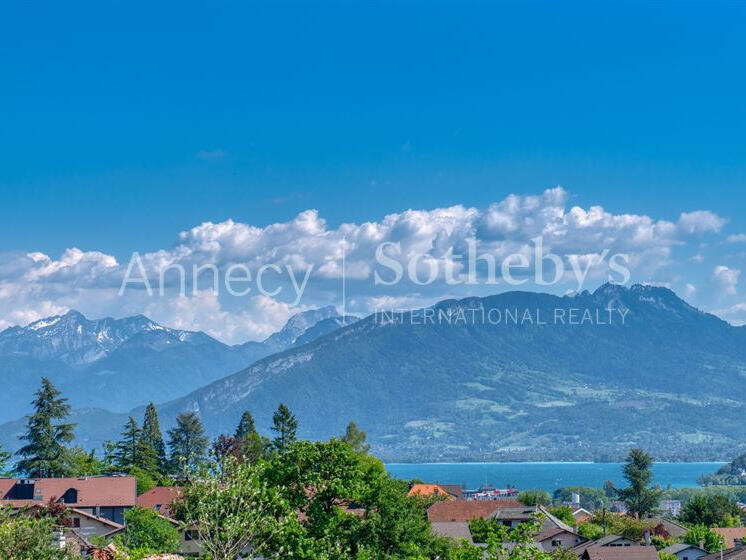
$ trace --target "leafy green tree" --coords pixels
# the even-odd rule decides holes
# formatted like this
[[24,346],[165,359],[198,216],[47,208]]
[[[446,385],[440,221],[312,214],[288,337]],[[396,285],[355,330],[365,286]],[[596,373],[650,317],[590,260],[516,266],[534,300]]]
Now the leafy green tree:
[[725,495],[717,494],[711,495],[699,493],[692,496],[684,505],[679,515],[679,519],[684,522],[693,525],[702,525],[708,527],[736,527],[740,525],[740,517],[741,513],[740,508]]
[[578,557],[577,554],[570,549],[568,549],[561,547],[557,547],[551,551],[549,555],[552,560],[577,560]]
[[75,424],[63,422],[69,415],[70,409],[66,398],[61,398],[60,393],[47,378],[43,378],[40,389],[36,393],[36,397],[32,403],[34,410],[33,414],[27,417],[27,423],[26,432],[19,438],[27,443],[16,452],[20,458],[15,469],[31,477],[57,477],[69,474],[69,468],[66,462],[66,444],[70,443],[74,438],[73,432]]
[[633,448],[630,452],[623,470],[624,476],[629,483],[628,487],[618,491],[619,496],[625,503],[629,512],[639,519],[656,510],[662,491],[648,486],[652,478],[652,457],[643,450],[638,448]]
[[389,479],[381,462],[371,456],[357,454],[344,442],[334,439],[328,442],[313,442],[299,441],[290,445],[283,455],[275,455],[267,465],[264,478],[270,487],[280,489],[283,498],[293,511],[303,512],[304,521],[291,532],[292,537],[270,540],[266,556],[270,558],[299,557],[303,558],[366,559],[383,559],[448,558],[448,543],[432,534],[426,515],[427,502],[407,496],[409,488],[407,482]]
[[172,468],[175,472],[181,467],[190,470],[195,470],[204,462],[208,444],[208,440],[204,433],[204,429],[198,416],[193,412],[181,413],[177,418],[176,427],[168,431],[169,440],[168,444]]
[[155,456],[157,468],[160,474],[165,474],[167,469],[167,463],[166,450],[162,434],[160,427],[158,414],[155,406],[152,402],[147,405],[145,412],[142,431],[142,441],[152,449]]
[[69,551],[53,547],[54,531],[57,522],[53,516],[20,514],[13,512],[12,508],[0,506],[0,559],[7,560],[72,560],[75,556]]
[[116,470],[115,462],[116,448],[116,442],[109,440],[105,440],[102,445],[102,461],[104,468],[104,473],[110,473]]
[[533,538],[540,530],[542,522],[542,515],[537,515],[532,521],[521,523],[517,527],[510,529],[501,524],[494,524],[486,540],[486,558],[490,560],[550,560],[550,554],[545,552],[534,542]]
[[232,560],[250,543],[254,555],[266,555],[268,541],[277,537],[280,541],[293,540],[291,526],[298,527],[297,519],[291,512],[286,501],[282,500],[278,489],[270,486],[263,480],[263,465],[253,465],[230,458],[225,465],[225,476],[220,477],[208,474],[198,477],[194,483],[185,487],[182,498],[174,504],[174,514],[183,524],[196,532],[204,551],[214,560]]
[[550,513],[565,523],[570,526],[575,526],[575,520],[573,515],[573,511],[571,507],[564,505],[548,509]]
[[129,555],[141,557],[146,555],[162,553],[174,553],[179,551],[180,541],[178,530],[175,524],[161,517],[153,510],[136,507],[125,512],[125,530],[117,539],[118,543],[126,549],[136,553]]
[[589,540],[595,540],[603,536],[603,529],[602,525],[596,523],[590,522],[586,522],[578,524],[578,533],[583,537]]
[[80,445],[67,450],[67,457],[66,461],[70,470],[70,476],[77,477],[103,475],[106,471],[104,462],[97,458],[94,449],[87,453]]
[[273,414],[273,425],[272,430],[277,434],[273,441],[273,445],[274,449],[281,453],[285,451],[297,438],[297,431],[298,423],[295,417],[286,405],[281,403],[278,407],[277,411]]
[[658,554],[659,560],[678,560],[678,557],[674,554],[661,551],[659,551]]
[[531,490],[525,490],[520,492],[517,499],[523,504],[527,506],[548,505],[551,501],[551,496],[544,490],[535,489]]
[[486,543],[487,539],[491,533],[498,529],[497,525],[501,525],[502,523],[495,519],[487,519],[478,517],[469,521],[469,528],[472,538],[475,543]]
[[572,498],[572,493],[579,494],[581,506],[591,511],[601,509],[607,505],[608,499],[602,489],[583,486],[569,486],[559,488],[554,491],[553,496],[554,501],[561,502],[570,502]]
[[688,530],[684,536],[683,542],[697,546],[703,546],[708,552],[712,553],[720,550],[724,545],[724,540],[722,536],[704,525],[695,525]]
[[362,454],[367,454],[370,449],[370,445],[366,443],[367,436],[365,432],[360,430],[359,429],[354,421],[350,421],[346,429],[345,433],[341,438],[341,440],[347,443],[356,452]]

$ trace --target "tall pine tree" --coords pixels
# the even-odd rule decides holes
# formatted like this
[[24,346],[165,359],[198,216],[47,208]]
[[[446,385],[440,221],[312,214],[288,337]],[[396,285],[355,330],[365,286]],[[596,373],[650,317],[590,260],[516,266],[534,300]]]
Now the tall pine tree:
[[43,378],[40,389],[36,393],[36,397],[32,403],[35,412],[27,418],[26,432],[20,439],[27,442],[16,454],[21,457],[16,466],[16,470],[24,473],[29,477],[60,477],[69,474],[66,444],[70,443],[74,438],[73,432],[75,424],[63,422],[69,415],[70,409],[66,398],[60,398],[60,392],[52,384],[48,378]]
[[237,440],[241,441],[249,435],[255,433],[256,433],[255,422],[253,417],[249,411],[245,411],[242,415],[234,436]]
[[181,413],[177,418],[177,423],[176,427],[168,431],[169,441],[170,461],[172,469],[175,473],[182,467],[191,470],[196,468],[204,460],[209,440],[204,436],[204,429],[200,420],[195,412]]
[[287,406],[281,403],[278,407],[277,411],[273,414],[273,425],[272,430],[277,434],[273,441],[273,446],[278,452],[283,453],[297,438],[296,434],[298,423],[296,419]]
[[140,444],[141,430],[134,418],[130,416],[121,434],[121,439],[117,442],[114,454],[114,463],[120,469],[125,471],[139,465],[141,460],[140,453],[142,448]]
[[167,460],[165,446],[159,423],[159,418],[155,405],[151,402],[146,407],[142,431],[142,438],[144,442],[152,448],[156,458],[158,471],[163,474],[167,469]]

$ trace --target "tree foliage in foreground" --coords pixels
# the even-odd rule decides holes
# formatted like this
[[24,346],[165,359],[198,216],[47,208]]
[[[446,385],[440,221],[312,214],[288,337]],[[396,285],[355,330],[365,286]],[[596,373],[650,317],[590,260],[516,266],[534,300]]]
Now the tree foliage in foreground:
[[730,500],[727,496],[719,494],[709,495],[701,493],[693,496],[685,503],[679,515],[679,520],[692,525],[702,525],[708,527],[736,527],[740,525],[741,511],[737,504]]
[[24,512],[17,514],[13,513],[11,508],[0,507],[0,559],[5,560],[71,560],[75,556],[69,551],[53,547],[54,531],[57,521],[54,516],[28,514]]
[[263,475],[264,467],[227,458],[220,476],[204,474],[198,480],[184,488],[183,495],[174,505],[174,514],[182,522],[184,527],[194,532],[202,542],[203,549],[214,560],[231,560],[250,545],[255,555],[266,554],[268,541],[283,534],[292,517],[292,512],[277,490],[268,486]]
[[698,546],[702,545],[707,551],[712,553],[720,550],[724,545],[724,539],[720,534],[703,525],[695,525],[688,530],[684,536],[683,540],[686,543]]
[[117,537],[117,543],[126,550],[131,560],[153,554],[162,553],[173,553],[178,552],[180,543],[179,534],[176,526],[172,523],[160,516],[153,510],[135,507],[125,513],[125,529],[121,535]]

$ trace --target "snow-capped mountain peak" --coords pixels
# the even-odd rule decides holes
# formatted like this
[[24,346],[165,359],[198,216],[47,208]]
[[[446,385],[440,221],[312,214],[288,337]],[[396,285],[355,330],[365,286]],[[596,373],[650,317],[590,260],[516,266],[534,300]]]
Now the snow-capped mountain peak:
[[0,353],[27,356],[42,360],[60,360],[70,365],[86,364],[101,359],[133,337],[144,332],[159,331],[173,337],[177,340],[184,340],[190,333],[169,329],[160,325],[141,315],[119,319],[107,318],[96,320],[90,320],[74,309],[62,315],[54,316],[38,320],[24,327],[13,327],[0,333]]

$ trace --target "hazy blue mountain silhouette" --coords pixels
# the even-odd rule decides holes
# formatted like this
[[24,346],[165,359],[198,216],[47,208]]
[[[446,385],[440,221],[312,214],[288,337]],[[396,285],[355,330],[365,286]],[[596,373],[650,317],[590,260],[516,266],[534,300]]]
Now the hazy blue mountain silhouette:
[[[309,339],[325,334],[335,327],[317,323],[327,321],[333,321],[337,314],[333,306],[300,313],[291,318],[282,330],[262,342],[250,342],[241,345],[229,346],[203,333],[166,328],[141,315],[119,319],[90,320],[75,311],[37,321],[25,327],[12,327],[0,333],[0,382],[5,388],[5,403],[0,409],[0,422],[14,419],[29,411],[33,392],[37,389],[42,376],[48,376],[65,393],[74,408],[99,408],[123,412],[150,400],[160,402],[173,399],[245,367],[265,356],[292,346],[297,338],[303,336]],[[314,334],[305,331],[314,326]]]

